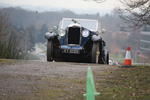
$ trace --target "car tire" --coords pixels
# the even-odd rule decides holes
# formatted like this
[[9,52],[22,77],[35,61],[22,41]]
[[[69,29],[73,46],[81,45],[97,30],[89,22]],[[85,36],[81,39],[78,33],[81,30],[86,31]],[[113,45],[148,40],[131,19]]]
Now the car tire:
[[98,63],[99,59],[98,61],[99,57],[99,43],[97,41],[95,44],[94,42],[92,48],[91,61],[93,63]]
[[109,64],[109,51],[107,54],[106,60],[106,64]]
[[47,45],[47,61],[53,61],[53,41],[52,40],[48,40]]
[[105,57],[104,56],[100,56],[99,58],[99,62],[97,63],[101,64],[105,64]]
[[102,55],[99,56],[99,64],[109,64],[109,55],[108,51],[106,55],[103,51]]

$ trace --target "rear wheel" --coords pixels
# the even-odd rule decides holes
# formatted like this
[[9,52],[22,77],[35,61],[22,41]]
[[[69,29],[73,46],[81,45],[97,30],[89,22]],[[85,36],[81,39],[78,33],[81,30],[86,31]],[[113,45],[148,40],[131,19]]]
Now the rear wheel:
[[100,54],[98,63],[101,64],[105,64],[105,57],[101,55]]
[[99,63],[102,64],[109,64],[109,53],[107,51],[106,55],[103,51],[102,53],[99,57]]
[[92,63],[98,63],[99,55],[100,54],[99,49],[99,43],[97,42],[95,43],[93,43],[92,51],[91,60]]
[[48,40],[47,47],[47,61],[52,61],[53,59],[53,41],[52,40]]
[[106,64],[109,64],[109,51],[107,54],[106,60]]

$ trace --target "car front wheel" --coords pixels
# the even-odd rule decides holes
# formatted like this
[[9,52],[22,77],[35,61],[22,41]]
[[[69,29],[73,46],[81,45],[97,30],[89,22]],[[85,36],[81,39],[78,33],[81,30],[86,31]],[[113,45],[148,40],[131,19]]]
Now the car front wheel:
[[53,59],[53,41],[52,40],[48,40],[47,47],[47,61],[52,61]]
[[98,63],[99,55],[100,54],[99,49],[99,43],[97,42],[95,43],[93,43],[92,51],[91,60],[92,63]]

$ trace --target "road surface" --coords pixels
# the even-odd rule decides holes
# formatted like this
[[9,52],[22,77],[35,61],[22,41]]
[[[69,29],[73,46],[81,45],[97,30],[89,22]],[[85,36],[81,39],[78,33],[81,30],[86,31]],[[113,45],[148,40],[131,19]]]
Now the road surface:
[[104,75],[107,71],[111,70],[115,70],[116,69],[112,67],[107,65],[91,64],[85,63],[65,62],[56,62],[36,61],[26,61],[18,60],[20,61],[13,60],[15,61],[4,63],[6,62],[1,62],[0,65],[0,100],[79,100],[83,99],[83,95],[81,94],[85,93],[86,81],[86,76],[87,66],[91,66],[94,72],[95,79],[97,80],[104,79],[103,73]]

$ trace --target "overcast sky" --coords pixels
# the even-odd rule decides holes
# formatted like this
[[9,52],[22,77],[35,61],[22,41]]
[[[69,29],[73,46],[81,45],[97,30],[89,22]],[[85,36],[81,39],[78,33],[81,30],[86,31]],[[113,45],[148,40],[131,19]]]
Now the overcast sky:
[[77,13],[94,13],[98,12],[103,13],[107,13],[114,9],[114,8],[119,6],[120,5],[119,0],[106,0],[105,2],[101,3],[97,3],[92,1],[76,0],[0,0],[0,3],[7,4],[14,6],[18,6],[29,9],[41,11],[57,10],[68,9],[76,12]]

